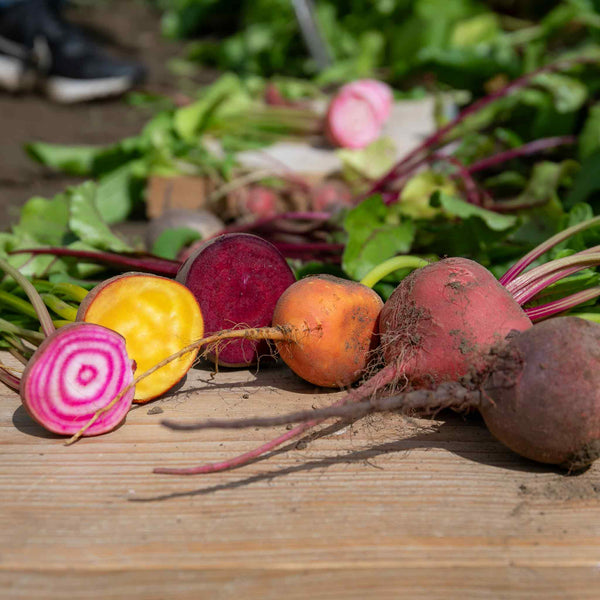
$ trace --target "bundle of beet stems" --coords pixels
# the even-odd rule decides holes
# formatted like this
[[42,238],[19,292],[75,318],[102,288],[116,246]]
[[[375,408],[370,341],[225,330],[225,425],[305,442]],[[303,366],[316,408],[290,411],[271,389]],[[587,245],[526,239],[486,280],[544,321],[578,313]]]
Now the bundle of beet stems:
[[564,145],[571,145],[577,142],[576,136],[559,136],[540,139],[523,145],[482,159],[467,167],[456,158],[444,152],[444,146],[453,141],[450,135],[460,124],[492,103],[530,84],[538,76],[544,73],[567,70],[577,65],[598,63],[598,57],[583,55],[545,65],[516,79],[497,91],[474,102],[461,111],[455,118],[435,132],[395,164],[389,172],[372,185],[362,197],[366,197],[379,192],[387,204],[400,200],[403,182],[419,168],[439,162],[449,163],[455,170],[455,178],[461,181],[467,202],[477,205],[483,205],[492,210],[513,210],[525,207],[508,203],[497,203],[490,198],[486,191],[481,189],[473,178],[473,174],[483,170],[498,166],[515,158],[527,156]]

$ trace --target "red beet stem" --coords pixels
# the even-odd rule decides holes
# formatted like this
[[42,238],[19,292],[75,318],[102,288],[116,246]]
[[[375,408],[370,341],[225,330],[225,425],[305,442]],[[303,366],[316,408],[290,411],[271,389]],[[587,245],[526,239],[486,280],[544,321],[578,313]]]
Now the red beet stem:
[[465,190],[467,202],[474,205],[481,206],[480,192],[478,186],[478,185],[472,177],[469,169],[459,160],[455,157],[438,153],[433,153],[433,159],[447,162],[456,168],[457,174],[461,181]]
[[500,152],[480,160],[467,167],[468,172],[471,174],[493,167],[497,166],[515,158],[529,155],[561,146],[574,144],[578,141],[576,136],[558,136],[554,137],[543,138],[506,151]]
[[[250,451],[228,460],[186,468],[177,468],[159,467],[154,469],[153,473],[166,474],[185,475],[204,474],[222,471],[245,465],[254,459],[258,458],[271,451],[282,444],[300,435],[323,422],[327,417],[310,420],[297,426],[278,437]],[[400,367],[396,364],[391,364],[383,369],[357,389],[353,390],[333,405],[334,407],[357,403],[393,382],[397,377]],[[189,430],[205,427],[202,422],[198,424],[188,424],[183,427]],[[182,428],[178,425],[170,422],[164,422],[165,426],[173,428]]]
[[107,252],[88,251],[57,247],[49,247],[47,248],[34,248],[15,250],[10,254],[23,254],[65,256],[84,259],[92,262],[109,266],[151,273],[168,277],[174,277],[177,273],[178,269],[181,264],[180,262],[161,258],[151,255],[145,255],[119,254]]

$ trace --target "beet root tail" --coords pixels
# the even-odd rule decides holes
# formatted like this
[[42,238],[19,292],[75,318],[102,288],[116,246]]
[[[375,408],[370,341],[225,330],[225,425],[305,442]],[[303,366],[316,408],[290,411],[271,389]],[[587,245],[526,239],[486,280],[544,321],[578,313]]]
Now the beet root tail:
[[[250,451],[224,461],[200,465],[195,467],[180,468],[156,467],[152,473],[162,474],[185,475],[205,474],[223,471],[242,466],[262,456],[288,441],[297,437],[321,423],[326,419],[338,415],[329,413],[346,407],[351,409],[397,379],[402,369],[399,365],[393,364],[386,367],[331,406],[317,411],[304,411],[281,417],[275,417],[276,422],[268,418],[264,419],[260,426],[270,426],[279,424],[292,423],[309,419],[281,435]],[[197,423],[183,424],[168,422],[162,424],[170,428],[179,430],[184,429],[188,430],[203,429],[210,427],[228,427],[227,421],[202,421]],[[248,419],[237,420],[237,428],[254,426],[252,425],[239,425]],[[252,419],[254,423],[260,419]]]

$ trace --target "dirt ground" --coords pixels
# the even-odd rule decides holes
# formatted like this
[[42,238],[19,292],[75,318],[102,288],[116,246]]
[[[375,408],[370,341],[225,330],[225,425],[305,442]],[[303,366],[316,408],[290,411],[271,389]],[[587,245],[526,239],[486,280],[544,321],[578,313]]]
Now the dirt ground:
[[[150,116],[142,110],[131,106],[122,98],[70,106],[62,106],[51,103],[40,95],[31,94],[15,96],[0,91],[0,125],[3,134],[0,138],[0,229],[4,229],[18,217],[19,207],[34,194],[49,198],[77,180],[60,174],[52,173],[30,160],[23,150],[23,144],[29,141],[40,140],[50,142],[76,144],[103,144],[117,141],[123,137],[137,133]],[[103,0],[91,6],[70,8],[67,13],[68,20],[85,29],[106,51],[119,56],[129,57],[142,61],[148,70],[148,77],[142,88],[153,92],[174,93],[178,91],[180,83],[168,69],[168,62],[182,51],[183,44],[163,39],[160,32],[160,15],[142,0]],[[208,77],[199,74],[198,82]]]

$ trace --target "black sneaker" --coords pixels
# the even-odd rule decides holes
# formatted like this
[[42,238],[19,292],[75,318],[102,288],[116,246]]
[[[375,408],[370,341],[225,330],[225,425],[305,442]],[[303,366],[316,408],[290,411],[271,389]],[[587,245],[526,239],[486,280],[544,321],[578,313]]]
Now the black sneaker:
[[75,28],[64,21],[57,10],[51,7],[46,0],[22,0],[8,8],[0,10],[0,87],[12,91],[25,91],[40,87],[54,102],[73,103],[122,94],[144,79],[144,68],[138,63],[121,60],[108,56],[87,39]]

